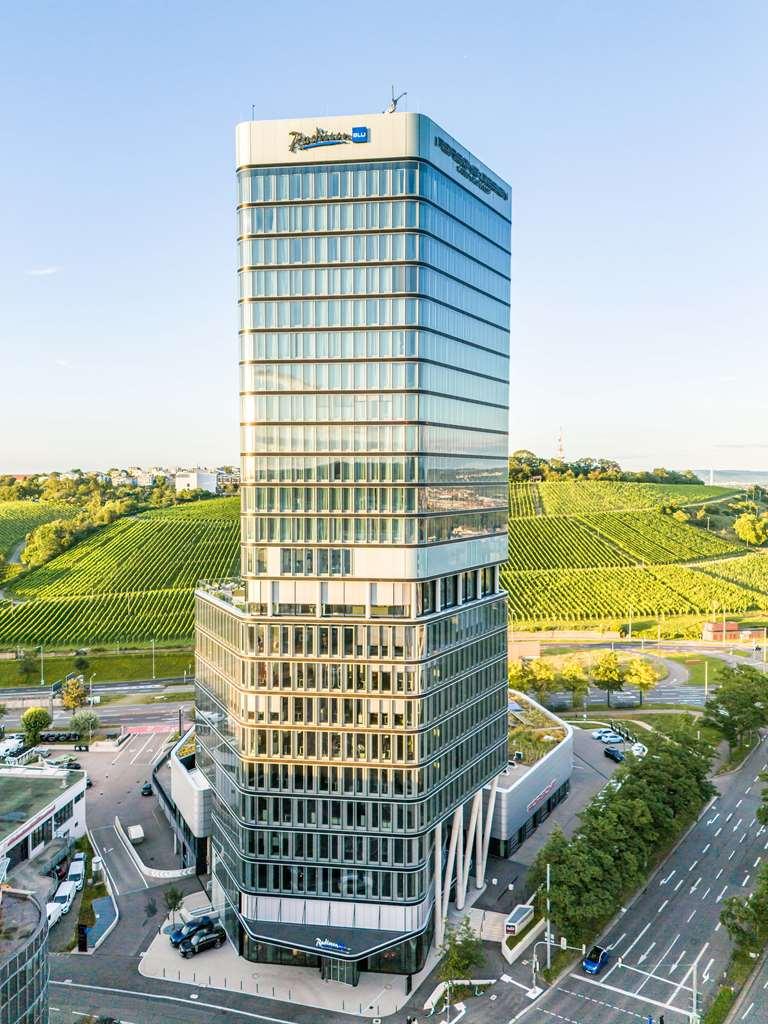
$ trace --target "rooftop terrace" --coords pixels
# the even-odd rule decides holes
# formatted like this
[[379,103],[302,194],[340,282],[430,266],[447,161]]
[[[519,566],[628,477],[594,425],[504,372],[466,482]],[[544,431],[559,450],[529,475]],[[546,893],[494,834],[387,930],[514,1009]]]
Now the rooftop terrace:
[[84,772],[80,771],[45,767],[41,768],[24,766],[20,768],[0,768],[0,841],[4,840],[28,820],[51,804],[63,791],[84,778]]

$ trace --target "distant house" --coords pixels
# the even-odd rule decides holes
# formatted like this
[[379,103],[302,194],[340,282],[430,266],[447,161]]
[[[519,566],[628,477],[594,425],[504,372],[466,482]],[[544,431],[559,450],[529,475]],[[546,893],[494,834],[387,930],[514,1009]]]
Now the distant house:
[[737,643],[740,639],[740,631],[738,623],[729,621],[715,621],[711,622],[704,622],[702,630],[702,639],[706,641],[725,642],[733,641]]
[[131,487],[136,486],[137,483],[136,478],[123,471],[111,474],[111,483],[114,488],[123,487]]
[[177,493],[187,490],[200,490],[215,494],[218,490],[218,476],[217,472],[197,468],[189,471],[180,471],[176,474],[175,481],[175,487]]

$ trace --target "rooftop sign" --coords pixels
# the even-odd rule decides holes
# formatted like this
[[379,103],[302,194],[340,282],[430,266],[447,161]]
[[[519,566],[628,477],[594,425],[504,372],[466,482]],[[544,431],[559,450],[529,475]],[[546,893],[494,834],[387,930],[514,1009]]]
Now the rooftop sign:
[[435,144],[445,154],[453,158],[459,173],[468,178],[471,183],[486,193],[494,193],[504,200],[508,200],[508,193],[487,175],[444,140],[436,135],[434,139]]
[[295,131],[290,132],[289,152],[294,152],[324,146],[342,144],[350,142],[355,143],[369,143],[369,128],[364,126],[352,127],[351,132],[333,132],[317,127],[312,135],[307,135],[301,132]]

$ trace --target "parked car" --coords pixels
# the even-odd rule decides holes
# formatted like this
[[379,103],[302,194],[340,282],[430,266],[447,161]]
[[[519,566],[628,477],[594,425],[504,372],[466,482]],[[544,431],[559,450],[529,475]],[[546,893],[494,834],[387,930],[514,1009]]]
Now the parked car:
[[153,792],[151,784],[149,781],[145,781],[141,788],[141,796],[152,796]]
[[93,784],[93,782],[90,776],[86,774],[86,788],[91,788]]
[[197,932],[190,938],[183,941],[178,947],[179,951],[184,958],[190,958],[205,950],[223,945],[226,939],[226,933],[224,929],[221,925],[216,924],[211,929]]
[[72,862],[85,861],[86,859],[86,854],[82,852],[78,851],[72,857]]
[[636,757],[641,758],[645,756],[648,752],[647,747],[640,742],[636,742],[630,747],[631,751]]
[[582,967],[585,973],[595,975],[600,973],[609,960],[610,955],[607,949],[594,945],[582,961]]
[[67,876],[67,881],[72,881],[75,885],[78,892],[83,889],[85,877],[85,860],[73,861],[70,864]]
[[48,927],[50,929],[59,921],[62,915],[62,908],[61,904],[53,902],[46,903],[46,912]]
[[170,933],[169,938],[171,945],[176,948],[187,939],[189,939],[198,932],[210,930],[214,924],[213,919],[206,915],[195,918],[176,928]]
[[609,746],[604,749],[604,756],[617,763],[622,763],[625,759],[625,754],[617,748],[612,746]]
[[68,913],[76,896],[77,888],[75,883],[69,880],[61,882],[54,896],[53,902],[60,905],[62,914]]
[[51,754],[50,748],[45,747],[35,747],[35,753],[40,757],[44,759],[49,758]]
[[88,752],[89,748],[87,743],[80,742],[74,745],[74,750],[77,752]]
[[599,740],[604,734],[613,732],[613,729],[608,727],[602,727],[595,730],[591,732],[592,738]]
[[616,732],[606,732],[600,738],[604,744],[610,744],[623,743],[625,738]]

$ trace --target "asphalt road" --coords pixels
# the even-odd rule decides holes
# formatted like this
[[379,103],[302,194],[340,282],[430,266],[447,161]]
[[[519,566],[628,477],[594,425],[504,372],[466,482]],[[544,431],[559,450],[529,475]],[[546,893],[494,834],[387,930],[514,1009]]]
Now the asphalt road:
[[[183,710],[183,721],[191,722],[194,708],[194,701],[169,701],[155,704],[123,705],[124,704],[97,706],[93,708],[104,728],[110,731],[120,732],[123,725],[128,732],[133,728],[151,725],[167,725],[170,732],[178,729],[178,718],[179,710]],[[52,729],[67,729],[73,712],[59,708],[54,708]],[[16,709],[9,712],[1,721],[7,732],[18,730],[22,710]]]
[[755,977],[751,985],[744,992],[735,1014],[735,1019],[739,1024],[743,1021],[747,1024],[764,1024],[768,1019],[768,960],[764,960],[760,970]]
[[749,894],[758,867],[768,856],[768,831],[754,819],[762,788],[757,774],[768,766],[768,749],[764,740],[740,771],[717,781],[719,796],[703,813],[685,838],[641,894],[599,941],[611,951],[611,962],[598,977],[587,976],[577,967],[520,1014],[526,1024],[614,1024],[618,1021],[657,1021],[663,1013],[666,1023],[686,1022],[693,1007],[694,960],[697,964],[697,987],[707,1001],[715,993],[730,956],[731,942],[719,922],[723,898]]

